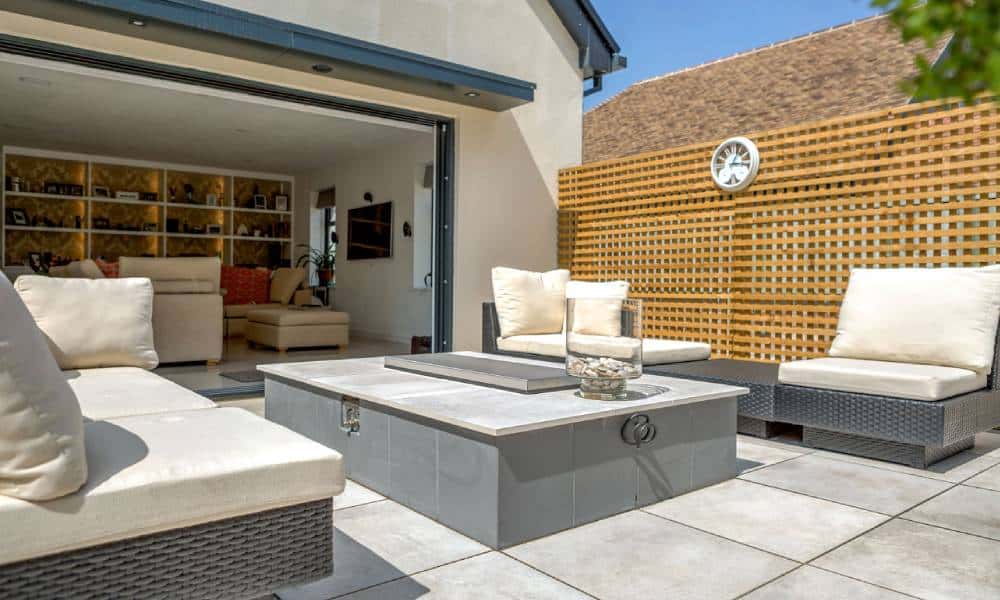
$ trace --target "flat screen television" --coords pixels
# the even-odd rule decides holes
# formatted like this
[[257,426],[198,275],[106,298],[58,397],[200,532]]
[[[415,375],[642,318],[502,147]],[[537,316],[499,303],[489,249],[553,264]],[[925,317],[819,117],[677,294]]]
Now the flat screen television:
[[387,202],[355,208],[348,210],[348,221],[347,260],[353,260],[392,257],[392,202]]

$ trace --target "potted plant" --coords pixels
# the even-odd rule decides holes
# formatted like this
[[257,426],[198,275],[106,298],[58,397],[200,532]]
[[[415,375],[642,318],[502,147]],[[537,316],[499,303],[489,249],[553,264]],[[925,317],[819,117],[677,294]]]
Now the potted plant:
[[327,286],[332,279],[335,266],[335,244],[331,244],[328,249],[321,249],[311,248],[305,244],[301,244],[297,247],[305,248],[307,252],[300,256],[296,264],[297,268],[310,263],[315,266],[320,285]]

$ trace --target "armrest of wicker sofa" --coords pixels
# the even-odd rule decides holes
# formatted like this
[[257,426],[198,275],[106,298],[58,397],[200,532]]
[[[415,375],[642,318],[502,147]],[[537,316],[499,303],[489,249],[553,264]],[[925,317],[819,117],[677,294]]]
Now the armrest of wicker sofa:
[[500,328],[498,316],[494,302],[484,302],[482,305],[482,352],[486,353],[497,354],[501,353],[497,345],[497,339],[500,335]]

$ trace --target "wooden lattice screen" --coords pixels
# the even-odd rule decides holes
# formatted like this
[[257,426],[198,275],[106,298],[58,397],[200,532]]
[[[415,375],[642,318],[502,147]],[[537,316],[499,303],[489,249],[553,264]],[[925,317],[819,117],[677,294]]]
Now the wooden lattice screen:
[[579,280],[627,279],[632,285],[631,296],[646,300],[646,336],[711,342],[714,355],[768,361],[824,355],[835,332],[838,308],[852,267],[967,267],[999,262],[1000,107],[986,99],[974,105],[930,102],[750,134],[761,153],[759,176],[745,191],[724,194],[713,183],[707,166],[719,140],[569,168],[560,172],[559,262]]

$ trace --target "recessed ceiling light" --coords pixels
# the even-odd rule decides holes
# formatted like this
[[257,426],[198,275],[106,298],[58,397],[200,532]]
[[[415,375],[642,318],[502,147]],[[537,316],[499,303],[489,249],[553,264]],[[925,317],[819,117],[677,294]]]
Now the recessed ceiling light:
[[146,27],[146,22],[144,19],[137,17],[129,17],[129,23],[134,26],[141,27]]
[[316,64],[311,67],[315,72],[320,73],[329,73],[334,69],[330,65],[321,63],[320,64]]
[[471,98],[475,98],[480,96],[480,93],[475,91],[469,91],[464,93],[465,96]]

